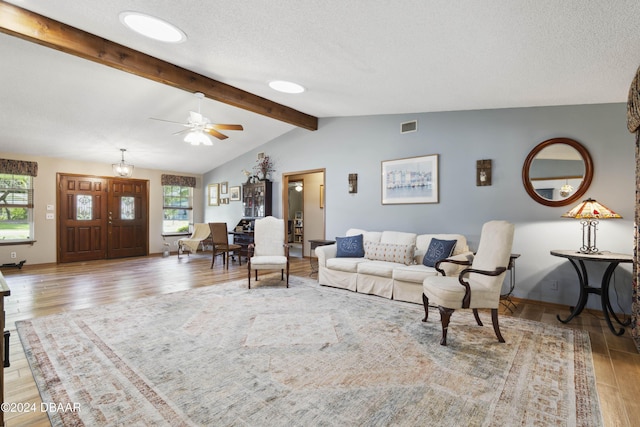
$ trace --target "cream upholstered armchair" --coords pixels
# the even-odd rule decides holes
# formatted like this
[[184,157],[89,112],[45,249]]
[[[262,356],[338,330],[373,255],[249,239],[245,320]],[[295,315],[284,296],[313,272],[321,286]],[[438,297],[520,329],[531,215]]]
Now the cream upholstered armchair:
[[[435,267],[443,275],[427,277],[423,282],[423,301],[425,313],[424,323],[428,318],[428,307],[430,303],[438,306],[441,315],[442,331],[441,345],[447,345],[447,331],[451,315],[456,309],[472,308],[477,324],[483,326],[478,314],[478,309],[491,309],[493,327],[499,342],[505,342],[500,332],[498,321],[498,311],[502,284],[509,264],[514,232],[514,225],[504,221],[490,221],[483,225],[478,249],[472,260],[467,262],[445,259],[438,262]],[[458,277],[444,277],[444,271],[440,269],[440,263],[449,262],[471,266],[461,271]]]
[[255,269],[255,280],[258,281],[258,270],[281,270],[281,280],[284,280],[284,273],[286,268],[286,287],[288,287],[289,275],[289,246],[285,241],[285,224],[283,219],[279,219],[272,216],[269,216],[264,218],[255,220],[254,231],[254,243],[250,244],[248,248],[248,288],[251,288],[251,272]]

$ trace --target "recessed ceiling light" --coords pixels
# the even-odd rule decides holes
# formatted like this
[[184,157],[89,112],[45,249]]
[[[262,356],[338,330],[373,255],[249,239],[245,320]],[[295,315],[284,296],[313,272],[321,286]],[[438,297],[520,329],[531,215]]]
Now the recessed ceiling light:
[[185,41],[187,37],[183,31],[171,24],[158,18],[153,17],[139,12],[129,11],[119,13],[120,21],[128,28],[144,36],[160,41],[171,43],[179,43]]
[[269,82],[269,86],[276,91],[293,94],[301,93],[305,91],[304,87],[296,83],[285,81],[278,80]]

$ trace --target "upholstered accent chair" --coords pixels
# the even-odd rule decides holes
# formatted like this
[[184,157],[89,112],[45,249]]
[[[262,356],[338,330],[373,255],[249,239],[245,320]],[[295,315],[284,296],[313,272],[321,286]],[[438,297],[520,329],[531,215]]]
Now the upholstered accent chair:
[[[491,309],[493,327],[499,342],[505,342],[500,332],[498,321],[498,311],[502,284],[509,264],[514,234],[514,225],[505,221],[491,221],[484,224],[482,228],[478,250],[470,261],[460,261],[448,259],[441,260],[436,264],[436,268],[442,275],[428,277],[423,280],[423,303],[425,312],[424,323],[428,318],[428,308],[429,304],[437,305],[441,314],[442,332],[441,345],[447,345],[447,333],[451,315],[457,309],[472,309],[476,321],[479,326],[483,325],[478,314],[478,309]],[[460,272],[457,277],[447,277],[439,265],[446,262],[469,266]]]
[[285,241],[285,223],[283,219],[276,218],[272,216],[269,216],[264,218],[255,220],[254,231],[254,242],[248,246],[248,288],[251,288],[251,272],[255,270],[255,280],[258,281],[258,270],[281,270],[281,280],[285,280],[284,275],[286,269],[286,287],[288,287],[289,275],[289,245]]
[[230,244],[228,234],[227,223],[223,222],[219,222],[215,223],[209,223],[213,245],[213,250],[211,268],[213,267],[215,260],[218,255],[222,255],[223,263],[228,270],[231,256],[231,253],[238,256],[239,262],[241,266],[241,258],[238,252],[241,250],[241,246],[236,244]]

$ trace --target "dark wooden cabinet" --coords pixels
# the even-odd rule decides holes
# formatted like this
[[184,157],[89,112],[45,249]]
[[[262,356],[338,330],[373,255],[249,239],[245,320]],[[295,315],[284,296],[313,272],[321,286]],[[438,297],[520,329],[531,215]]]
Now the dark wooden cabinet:
[[248,257],[248,246],[254,241],[253,234],[254,223],[255,219],[272,215],[272,181],[257,181],[243,184],[243,193],[242,197],[244,218],[240,220],[232,232],[229,233],[233,235],[233,243],[241,246],[240,257]]
[[253,236],[253,232],[247,232],[230,232],[233,236],[233,243],[241,246],[239,256],[244,258],[248,258],[248,248],[249,244],[253,243],[254,239]]
[[254,183],[249,183],[243,184],[243,196],[244,218],[258,218],[272,215],[272,181],[259,181]]

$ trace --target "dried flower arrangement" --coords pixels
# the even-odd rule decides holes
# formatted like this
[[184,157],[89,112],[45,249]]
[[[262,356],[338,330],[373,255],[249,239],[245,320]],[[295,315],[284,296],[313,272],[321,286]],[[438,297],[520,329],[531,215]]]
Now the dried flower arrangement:
[[273,167],[273,163],[269,156],[265,156],[255,162],[258,163],[254,166],[254,170],[255,170],[260,179],[266,180],[271,172],[275,172],[275,169]]

